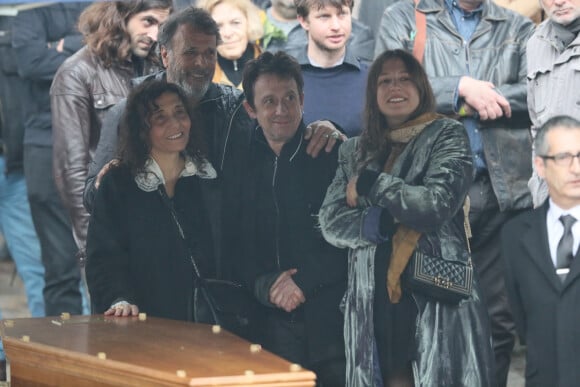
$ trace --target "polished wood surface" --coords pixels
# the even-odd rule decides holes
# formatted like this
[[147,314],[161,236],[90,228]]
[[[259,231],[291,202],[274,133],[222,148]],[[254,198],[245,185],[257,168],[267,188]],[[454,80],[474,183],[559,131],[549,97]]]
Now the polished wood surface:
[[136,317],[75,316],[68,318],[55,317],[3,320],[0,328],[10,368],[12,386],[183,386],[315,386],[315,374],[297,367],[267,351],[252,349],[250,343],[224,330],[213,334],[212,326],[148,317],[142,322]]

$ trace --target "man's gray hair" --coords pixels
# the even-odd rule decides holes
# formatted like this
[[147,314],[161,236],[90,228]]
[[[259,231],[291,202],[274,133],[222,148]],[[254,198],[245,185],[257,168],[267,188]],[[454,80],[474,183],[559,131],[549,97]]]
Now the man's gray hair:
[[221,42],[218,25],[207,11],[193,6],[190,6],[178,12],[171,14],[163,24],[162,24],[158,34],[158,44],[168,49],[171,49],[171,41],[179,26],[184,25],[190,25],[195,30],[203,34],[215,36],[218,44]]
[[534,143],[535,147],[536,154],[540,156],[546,155],[549,147],[546,141],[546,137],[549,132],[553,129],[557,128],[574,129],[580,130],[580,121],[572,117],[565,115],[560,115],[551,118],[544,123],[539,129],[536,135]]

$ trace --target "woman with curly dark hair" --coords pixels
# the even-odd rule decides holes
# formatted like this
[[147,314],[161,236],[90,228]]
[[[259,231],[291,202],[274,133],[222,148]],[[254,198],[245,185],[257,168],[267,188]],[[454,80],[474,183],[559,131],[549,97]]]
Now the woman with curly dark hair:
[[407,266],[420,256],[428,256],[440,265],[451,261],[468,267],[470,260],[462,207],[473,177],[472,155],[466,131],[460,122],[435,114],[435,98],[426,74],[419,62],[408,52],[401,50],[386,51],[376,58],[369,71],[366,100],[365,129],[360,137],[348,140],[340,148],[338,169],[320,211],[321,228],[326,240],[337,247],[349,248],[348,286],[344,299],[345,311],[345,336],[348,386],[493,386],[493,357],[488,319],[476,279],[460,301],[437,298],[438,293],[431,288],[422,290],[410,286]]
[[86,273],[94,312],[117,316],[135,316],[141,311],[153,316],[191,321],[194,313],[193,307],[194,271],[190,256],[194,257],[201,275],[205,277],[215,277],[215,266],[213,256],[213,238],[204,199],[204,185],[217,176],[215,170],[205,158],[201,133],[196,124],[198,121],[188,106],[186,97],[178,86],[161,81],[149,81],[136,88],[129,97],[121,127],[120,163],[105,175],[98,190],[88,232]]

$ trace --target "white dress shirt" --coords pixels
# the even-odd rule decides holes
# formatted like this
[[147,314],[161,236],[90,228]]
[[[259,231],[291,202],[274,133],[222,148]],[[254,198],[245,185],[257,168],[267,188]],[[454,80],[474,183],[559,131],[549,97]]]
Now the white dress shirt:
[[564,210],[559,207],[550,199],[546,220],[549,244],[550,254],[554,267],[557,267],[557,249],[559,242],[563,235],[564,231],[564,227],[559,218],[564,215],[572,215],[577,220],[572,227],[573,241],[573,255],[575,256],[580,243],[580,205],[567,210]]

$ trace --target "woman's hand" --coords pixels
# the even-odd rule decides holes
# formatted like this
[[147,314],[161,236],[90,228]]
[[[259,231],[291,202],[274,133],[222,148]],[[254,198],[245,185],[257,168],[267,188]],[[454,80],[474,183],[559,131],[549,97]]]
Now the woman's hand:
[[353,208],[357,206],[357,202],[358,196],[357,188],[358,175],[352,177],[348,183],[346,191],[346,196],[347,204],[349,207],[353,207]]
[[125,301],[121,301],[112,305],[109,309],[105,311],[104,315],[107,316],[125,317],[132,316],[139,316],[139,310],[138,306],[129,303]]

